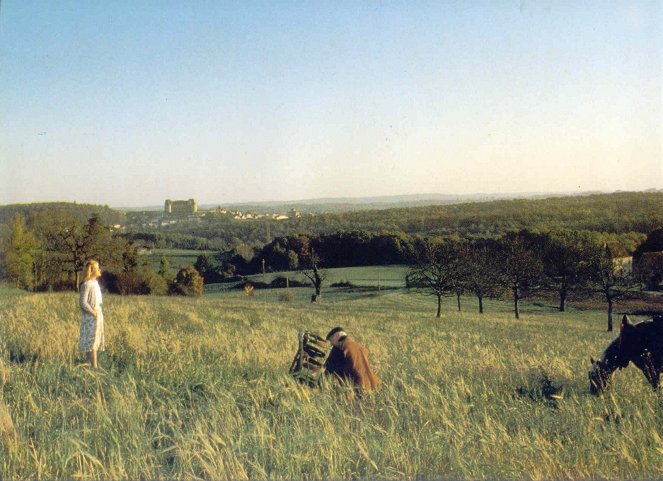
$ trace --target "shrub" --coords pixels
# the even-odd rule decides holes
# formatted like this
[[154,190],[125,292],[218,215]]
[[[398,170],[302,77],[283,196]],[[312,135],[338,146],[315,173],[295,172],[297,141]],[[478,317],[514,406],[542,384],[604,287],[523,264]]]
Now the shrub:
[[171,293],[178,295],[191,296],[199,296],[203,294],[203,279],[193,266],[188,266],[181,269],[180,270],[171,286]]
[[246,281],[242,281],[233,288],[246,290],[247,288],[246,286],[250,285],[252,289],[267,289],[271,287],[270,284],[258,281],[252,282]]
[[309,284],[294,280],[288,279],[282,276],[277,276],[279,277],[274,278],[269,285],[272,288],[301,287],[308,287]]
[[118,286],[119,294],[125,295],[134,294],[142,295],[149,294],[149,290],[142,276],[138,272],[132,271],[127,272],[122,272],[118,277]]
[[149,294],[156,295],[164,295],[168,293],[168,282],[162,276],[148,268],[143,268],[145,269],[141,269],[140,274],[143,278],[145,286]]
[[122,272],[118,274],[106,270],[102,275],[102,282],[108,290],[109,292],[122,295],[137,294],[147,294],[148,290],[140,274],[134,271]]
[[287,290],[283,292],[280,292],[278,297],[279,301],[284,302],[291,302],[294,300],[294,296],[292,292],[289,290]]
[[168,291],[168,287],[167,283],[160,275],[145,267],[138,271],[127,271],[117,274],[107,271],[102,274],[102,282],[109,292],[124,295],[147,295],[151,294],[158,295],[165,295]]

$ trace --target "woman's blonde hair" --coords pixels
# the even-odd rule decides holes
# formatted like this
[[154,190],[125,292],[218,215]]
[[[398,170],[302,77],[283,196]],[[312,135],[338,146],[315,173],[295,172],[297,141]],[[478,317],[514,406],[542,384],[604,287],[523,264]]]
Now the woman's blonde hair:
[[101,274],[99,264],[96,260],[88,260],[85,265],[85,273],[84,280],[86,281],[98,278]]

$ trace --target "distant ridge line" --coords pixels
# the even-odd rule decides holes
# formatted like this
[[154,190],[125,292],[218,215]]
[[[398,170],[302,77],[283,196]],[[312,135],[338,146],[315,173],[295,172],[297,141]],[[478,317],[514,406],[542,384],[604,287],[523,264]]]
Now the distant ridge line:
[[[663,189],[649,189],[641,191],[631,191],[621,190],[609,192],[603,191],[559,192],[528,192],[499,194],[501,193],[482,193],[457,195],[453,194],[428,193],[422,194],[408,194],[361,197],[326,197],[289,200],[229,202],[215,202],[199,203],[199,208],[208,209],[220,206],[231,209],[265,207],[273,208],[278,207],[283,208],[301,206],[341,206],[345,205],[352,206],[372,205],[379,204],[397,208],[399,203],[406,207],[410,204],[415,204],[420,207],[425,202],[452,204],[468,202],[481,202],[499,200],[522,199],[537,199],[557,197],[573,197],[595,195],[606,195],[627,192],[656,192],[663,191]],[[163,210],[161,205],[155,206],[125,207],[113,207],[119,210]]]

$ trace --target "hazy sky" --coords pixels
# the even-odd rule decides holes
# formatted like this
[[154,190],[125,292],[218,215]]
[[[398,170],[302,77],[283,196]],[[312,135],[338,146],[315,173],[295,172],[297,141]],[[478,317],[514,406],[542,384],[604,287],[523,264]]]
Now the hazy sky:
[[618,1],[401,1],[209,1],[3,0],[0,7],[0,203],[71,200],[120,206],[160,204],[166,199],[194,199],[206,203],[425,193],[503,193],[663,188],[663,64],[662,2]]

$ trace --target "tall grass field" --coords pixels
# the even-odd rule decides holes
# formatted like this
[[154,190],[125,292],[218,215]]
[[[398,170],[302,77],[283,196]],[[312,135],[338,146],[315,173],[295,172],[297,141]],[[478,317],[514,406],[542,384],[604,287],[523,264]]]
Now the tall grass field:
[[[596,358],[615,335],[607,332],[604,311],[555,311],[553,306],[524,306],[521,320],[514,320],[509,303],[489,302],[482,316],[471,298],[463,299],[463,311],[458,312],[453,297],[446,302],[441,320],[435,318],[435,301],[402,289],[346,294],[341,289],[324,291],[321,305],[309,304],[309,289],[295,289],[286,303],[278,290],[262,290],[249,297],[240,291],[229,291],[197,298],[104,296],[107,349],[100,357],[100,371],[88,370],[77,350],[79,315],[76,293],[27,294],[4,290],[0,295],[0,479],[263,479],[286,480],[357,479],[663,479],[663,396],[653,390],[634,366],[618,373],[608,394],[598,398],[589,395],[587,375],[590,354]],[[339,324],[368,349],[371,362],[382,383],[382,390],[359,399],[331,381],[316,390],[300,385],[287,374],[296,350],[298,330],[308,329],[323,335]]]

